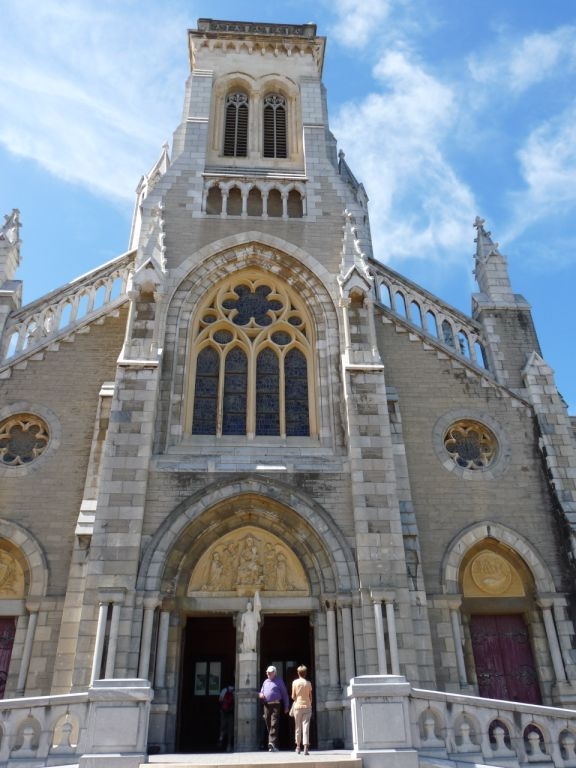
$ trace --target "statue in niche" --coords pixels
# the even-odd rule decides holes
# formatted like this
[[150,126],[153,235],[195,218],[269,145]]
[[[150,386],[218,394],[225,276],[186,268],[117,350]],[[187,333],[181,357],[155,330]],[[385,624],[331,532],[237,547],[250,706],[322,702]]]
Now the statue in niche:
[[255,593],[253,602],[249,600],[246,605],[246,609],[241,618],[241,630],[242,634],[241,649],[241,653],[256,652],[257,634],[258,628],[260,621],[260,617],[261,605],[259,592],[258,589]]

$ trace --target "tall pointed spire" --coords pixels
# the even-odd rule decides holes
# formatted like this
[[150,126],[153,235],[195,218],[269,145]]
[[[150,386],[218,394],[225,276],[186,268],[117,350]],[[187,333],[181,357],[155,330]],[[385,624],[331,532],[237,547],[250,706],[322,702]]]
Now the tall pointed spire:
[[475,266],[474,273],[484,300],[500,305],[506,305],[515,304],[515,298],[509,277],[506,257],[500,253],[498,243],[494,242],[491,236],[491,232],[487,231],[484,226],[485,220],[477,216],[473,224],[477,231],[476,243]]
[[0,229],[0,289],[5,283],[13,280],[20,263],[20,248],[21,242],[19,233],[20,229],[19,210],[14,208],[12,213],[4,216],[5,222]]

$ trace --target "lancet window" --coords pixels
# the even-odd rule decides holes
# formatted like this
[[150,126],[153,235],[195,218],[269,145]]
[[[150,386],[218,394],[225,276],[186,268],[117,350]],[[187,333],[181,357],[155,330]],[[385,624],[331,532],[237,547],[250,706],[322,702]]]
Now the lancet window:
[[195,435],[237,435],[290,437],[314,434],[313,417],[313,354],[312,325],[305,307],[286,285],[266,275],[251,271],[230,279],[213,291],[197,314],[193,327],[194,347],[188,429]]
[[248,96],[241,92],[235,92],[228,95],[226,99],[225,114],[224,147],[223,155],[234,157],[247,157],[248,135],[248,110],[249,105]]
[[263,153],[264,157],[275,158],[287,158],[287,152],[286,100],[283,96],[275,94],[270,94],[265,97],[264,101],[263,126],[264,130],[263,137]]

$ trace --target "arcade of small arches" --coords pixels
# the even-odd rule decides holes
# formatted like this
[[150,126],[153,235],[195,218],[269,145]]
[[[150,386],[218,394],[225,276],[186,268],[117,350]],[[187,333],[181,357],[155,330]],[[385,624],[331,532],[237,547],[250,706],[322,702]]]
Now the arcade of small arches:
[[301,182],[291,182],[283,184],[276,182],[266,182],[258,183],[233,180],[211,180],[206,183],[202,208],[207,215],[251,217],[292,219],[305,217],[305,196],[304,187]]

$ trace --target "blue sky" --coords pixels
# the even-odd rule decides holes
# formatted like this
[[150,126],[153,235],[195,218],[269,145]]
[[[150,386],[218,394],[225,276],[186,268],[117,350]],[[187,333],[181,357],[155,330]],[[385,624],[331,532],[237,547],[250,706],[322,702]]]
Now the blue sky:
[[365,184],[369,197],[375,256],[468,314],[473,290],[474,218],[480,214],[508,260],[514,289],[531,302],[544,356],[556,373],[557,382],[572,414],[576,414],[576,354],[571,334],[576,272],[576,3],[565,0],[363,0],[280,0],[267,4],[244,0],[0,0],[3,33],[0,53],[0,215],[20,208],[23,261],[19,273],[26,303],[127,250],[135,189],[141,175],[150,169],[179,122],[188,64],[186,32],[200,17],[318,24],[318,33],[328,37],[324,74],[332,129],[355,175]]

